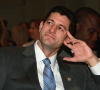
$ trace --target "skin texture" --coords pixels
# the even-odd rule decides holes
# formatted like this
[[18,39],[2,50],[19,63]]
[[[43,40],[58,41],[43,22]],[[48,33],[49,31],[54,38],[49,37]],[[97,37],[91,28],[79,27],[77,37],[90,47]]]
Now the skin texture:
[[[97,65],[99,61],[92,51],[85,42],[84,42],[80,40],[75,39],[69,32],[68,30],[69,28],[70,23],[69,19],[65,16],[61,15],[60,14],[55,12],[56,13],[51,13],[50,15],[45,22],[41,22],[40,25],[39,29],[40,33],[40,41],[38,42],[38,46],[39,46],[46,56],[48,58],[55,54],[56,54],[60,47],[63,43],[73,51],[75,55],[73,56],[75,57],[65,57],[62,59],[70,62],[84,62],[88,64],[90,67],[91,65],[91,67],[96,65],[96,63]],[[71,43],[72,41],[73,45],[69,43]]]
[[94,48],[95,46],[95,42],[97,41],[97,37],[100,32],[100,17],[97,16],[92,14],[87,14],[89,15],[85,18],[84,19],[84,20],[79,23],[76,24],[76,33],[75,38],[82,40],[87,43],[87,44],[90,48]]

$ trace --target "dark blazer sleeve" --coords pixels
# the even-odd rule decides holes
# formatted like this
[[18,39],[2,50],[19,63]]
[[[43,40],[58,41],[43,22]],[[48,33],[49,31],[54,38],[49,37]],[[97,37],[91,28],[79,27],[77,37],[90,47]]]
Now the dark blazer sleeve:
[[6,79],[7,74],[6,63],[6,54],[3,53],[5,53],[3,48],[0,48],[0,90],[4,90],[3,89]]
[[[100,90],[100,75],[93,75],[90,70],[88,66],[84,63],[75,63],[71,62],[63,61],[62,57],[59,57],[57,58],[58,62],[59,68],[63,83],[65,90]],[[68,80],[68,78],[71,78],[71,80]]]
[[93,75],[93,79],[94,78],[96,82],[100,89],[100,75]]
[[100,90],[100,75],[93,75],[90,71],[90,74],[88,71],[88,75],[86,76],[88,76],[87,83],[87,90]]

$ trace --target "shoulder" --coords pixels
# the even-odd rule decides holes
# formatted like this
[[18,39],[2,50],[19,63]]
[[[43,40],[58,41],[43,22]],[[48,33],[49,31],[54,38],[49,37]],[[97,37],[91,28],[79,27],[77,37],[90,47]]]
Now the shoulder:
[[21,47],[13,46],[10,46],[6,47],[1,47],[0,50],[1,53],[6,53],[7,54],[19,52],[19,53],[24,51],[25,48]]
[[10,46],[6,47],[1,47],[0,50],[0,59],[5,58],[7,61],[7,59],[15,57],[15,58],[18,57],[22,56],[22,54],[25,49],[24,47]]
[[8,68],[12,67],[12,68],[17,66],[18,65],[19,66],[20,65],[22,61],[25,57],[23,54],[23,51],[26,49],[22,47],[12,46],[7,46],[9,47],[4,47],[0,48],[0,65],[1,65],[6,68],[8,69]]

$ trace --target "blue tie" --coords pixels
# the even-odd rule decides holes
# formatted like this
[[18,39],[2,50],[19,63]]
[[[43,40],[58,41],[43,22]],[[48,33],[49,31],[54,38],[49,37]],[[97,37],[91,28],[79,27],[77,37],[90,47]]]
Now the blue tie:
[[55,90],[56,86],[54,77],[53,73],[51,69],[50,63],[51,63],[49,59],[47,58],[43,60],[43,61],[45,65],[44,69],[43,74],[44,85],[43,90]]

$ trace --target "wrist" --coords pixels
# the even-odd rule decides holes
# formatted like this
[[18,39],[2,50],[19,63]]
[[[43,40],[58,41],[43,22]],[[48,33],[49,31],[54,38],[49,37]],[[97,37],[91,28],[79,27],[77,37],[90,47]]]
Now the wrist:
[[98,64],[99,62],[98,58],[94,55],[94,56],[86,61],[87,64],[91,67],[92,67]]

